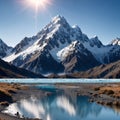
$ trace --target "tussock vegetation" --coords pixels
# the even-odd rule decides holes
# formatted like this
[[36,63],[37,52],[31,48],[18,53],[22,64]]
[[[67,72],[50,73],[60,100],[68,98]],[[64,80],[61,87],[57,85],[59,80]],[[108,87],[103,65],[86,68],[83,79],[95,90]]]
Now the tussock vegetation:
[[10,102],[12,102],[12,94],[15,94],[18,89],[21,89],[21,86],[17,84],[10,84],[0,83],[0,105],[6,105]]
[[95,91],[98,91],[99,94],[104,94],[109,95],[113,97],[120,98],[120,84],[116,85],[112,85],[99,87],[94,88]]

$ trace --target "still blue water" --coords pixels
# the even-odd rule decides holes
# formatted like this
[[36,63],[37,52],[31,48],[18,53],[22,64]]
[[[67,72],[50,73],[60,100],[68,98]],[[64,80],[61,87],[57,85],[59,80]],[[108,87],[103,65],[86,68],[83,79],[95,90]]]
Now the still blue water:
[[120,118],[119,109],[114,109],[102,106],[95,103],[91,103],[87,101],[90,99],[86,96],[78,96],[71,92],[67,91],[68,92],[62,91],[58,93],[54,91],[58,90],[57,89],[56,87],[49,85],[41,85],[37,86],[37,89],[45,91],[52,92],[52,94],[44,96],[45,97],[35,97],[35,95],[34,95],[27,99],[23,99],[16,103],[11,104],[4,112],[8,113],[12,115],[15,115],[15,113],[19,112],[21,116],[22,118],[22,116],[30,118],[39,118],[43,120],[120,120]]

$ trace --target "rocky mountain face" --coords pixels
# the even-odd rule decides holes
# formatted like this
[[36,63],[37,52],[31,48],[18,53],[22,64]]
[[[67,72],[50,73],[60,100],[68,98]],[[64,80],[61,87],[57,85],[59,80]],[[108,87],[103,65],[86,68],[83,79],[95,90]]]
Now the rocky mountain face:
[[52,74],[48,77],[53,78],[120,78],[120,59],[119,61],[108,64],[98,66],[83,72],[78,72],[71,74],[60,75]]
[[34,72],[39,73],[61,73],[65,72],[67,73],[79,71],[84,71],[99,65],[102,64],[110,63],[116,61],[120,59],[120,49],[119,42],[114,42],[106,46],[101,43],[97,36],[94,37],[90,39],[85,35],[77,25],[73,26],[70,26],[66,19],[64,17],[60,16],[55,16],[49,24],[42,29],[37,35],[29,38],[25,37],[22,41],[13,48],[12,53],[3,58],[3,60],[4,60],[11,63],[16,66],[21,67]]
[[0,78],[43,78],[43,76],[39,74],[36,74],[32,72],[28,71],[24,69],[15,67],[15,66],[3,61],[3,60],[0,59]]
[[[94,57],[91,52],[86,49],[79,41],[75,41],[73,42],[68,46],[61,51],[61,53],[62,55],[60,56],[64,56],[62,62],[62,63],[65,67],[65,71],[66,73],[68,72],[83,71],[84,71],[90,68],[99,64],[99,63]],[[67,56],[64,55],[66,54]]]
[[12,47],[7,46],[6,43],[4,43],[0,38],[0,58],[2,58],[8,55],[10,55],[8,54],[12,51]]

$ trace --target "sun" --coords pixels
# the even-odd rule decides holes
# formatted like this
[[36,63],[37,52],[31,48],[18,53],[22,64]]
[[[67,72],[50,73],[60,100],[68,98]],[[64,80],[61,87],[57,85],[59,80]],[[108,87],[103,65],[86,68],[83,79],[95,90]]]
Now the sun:
[[38,16],[40,12],[43,12],[47,14],[50,12],[47,10],[52,4],[53,6],[53,1],[55,0],[20,0],[21,1],[19,1],[21,5],[22,3],[24,10],[23,8],[23,12],[28,9],[28,11],[29,9],[31,13],[33,16],[33,11],[32,13],[31,10],[34,11],[34,15],[33,18],[34,16],[35,22],[35,28],[37,31],[38,21]]
[[29,2],[32,6],[33,4],[33,7],[45,7],[47,3],[47,0],[29,0]]
[[48,4],[50,4],[50,0],[26,0],[26,4],[33,8],[34,9],[38,11],[40,9],[45,9]]
[[18,2],[23,5],[24,10],[28,9],[32,9],[37,13],[40,11],[46,11],[52,4],[53,6],[53,1],[55,0],[22,0],[18,1]]

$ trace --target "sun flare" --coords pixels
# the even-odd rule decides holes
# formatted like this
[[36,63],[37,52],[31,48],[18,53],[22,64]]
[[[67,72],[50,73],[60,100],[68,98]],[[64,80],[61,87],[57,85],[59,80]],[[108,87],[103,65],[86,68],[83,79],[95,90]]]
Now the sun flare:
[[46,4],[47,0],[29,0],[30,4],[34,6],[32,7],[40,7],[40,6],[44,7]]
[[18,1],[24,6],[23,9],[24,7],[24,11],[28,9],[29,10],[33,10],[35,14],[34,14],[33,18],[34,16],[35,22],[35,28],[37,31],[38,22],[38,18],[39,12],[43,12],[48,14],[50,12],[47,10],[52,4],[53,6],[53,1],[55,0],[20,0],[22,1]]
[[27,4],[34,9],[38,11],[40,9],[45,9],[48,4],[50,4],[50,0],[26,0],[26,4]]

